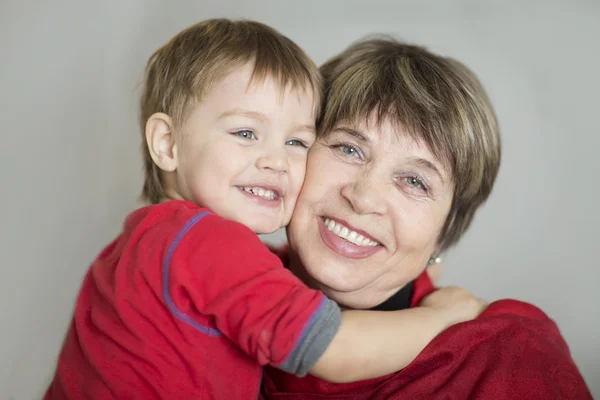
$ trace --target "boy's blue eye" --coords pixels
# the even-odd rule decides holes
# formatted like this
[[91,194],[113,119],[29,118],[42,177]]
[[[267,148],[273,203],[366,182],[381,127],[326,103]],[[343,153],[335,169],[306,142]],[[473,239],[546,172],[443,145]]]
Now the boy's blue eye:
[[235,135],[245,139],[254,140],[256,139],[256,136],[254,132],[250,130],[242,130],[232,133]]
[[292,140],[288,140],[285,144],[291,146],[299,146],[305,148],[309,147],[306,144],[300,140],[296,139],[290,139]]

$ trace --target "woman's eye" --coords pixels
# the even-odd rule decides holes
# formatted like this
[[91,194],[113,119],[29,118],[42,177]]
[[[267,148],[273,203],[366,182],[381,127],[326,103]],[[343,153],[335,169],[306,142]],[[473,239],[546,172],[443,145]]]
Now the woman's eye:
[[421,177],[417,176],[407,176],[403,178],[406,183],[411,187],[417,189],[418,189],[427,194],[430,192],[429,188],[425,182]]
[[409,177],[405,178],[406,182],[410,185],[417,188],[423,185],[422,184],[422,183],[418,178],[414,177]]
[[338,142],[339,143],[325,144],[335,156],[339,159],[344,162],[353,163],[361,163],[365,160],[365,156],[360,148],[350,143]]
[[256,139],[256,136],[254,132],[250,130],[242,130],[234,132],[234,135],[245,139],[254,140]]
[[345,155],[354,158],[361,156],[359,150],[355,147],[351,145],[345,144],[338,144],[333,146],[333,148],[339,151]]
[[309,147],[305,144],[305,143],[300,140],[296,139],[291,139],[293,140],[288,140],[285,144],[289,146],[297,146],[305,148]]
[[348,146],[342,146],[341,148],[342,152],[348,155],[353,155],[357,154],[356,149],[353,148]]

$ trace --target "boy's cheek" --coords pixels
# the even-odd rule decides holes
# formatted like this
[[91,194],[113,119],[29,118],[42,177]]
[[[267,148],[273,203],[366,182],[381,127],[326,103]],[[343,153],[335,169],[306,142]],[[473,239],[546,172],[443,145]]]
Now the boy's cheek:
[[290,196],[287,200],[284,209],[285,207],[285,214],[283,224],[283,226],[287,226],[290,222],[296,206],[297,202],[297,193],[296,196],[292,198]]
[[289,180],[289,193],[293,193],[297,197],[300,191],[305,179],[306,173],[306,163],[299,163],[291,166]]

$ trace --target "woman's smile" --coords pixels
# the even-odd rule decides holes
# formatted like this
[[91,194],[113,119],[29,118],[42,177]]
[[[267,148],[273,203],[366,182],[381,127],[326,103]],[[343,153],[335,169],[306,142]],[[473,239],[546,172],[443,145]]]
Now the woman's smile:
[[317,218],[320,236],[327,247],[344,257],[356,259],[360,259],[368,257],[380,251],[384,248],[378,243],[338,222],[328,218]]

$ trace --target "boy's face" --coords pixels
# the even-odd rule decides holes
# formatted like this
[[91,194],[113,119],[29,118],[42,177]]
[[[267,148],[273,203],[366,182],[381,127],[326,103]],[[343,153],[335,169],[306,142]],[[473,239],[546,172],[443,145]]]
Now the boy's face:
[[211,90],[191,113],[176,140],[177,163],[176,176],[176,190],[181,197],[213,210],[218,215],[244,224],[257,233],[271,233],[288,224],[304,179],[308,149],[315,140],[314,106],[312,93],[288,88],[284,92],[270,76],[263,81],[249,84],[254,65],[249,64],[235,70]]

